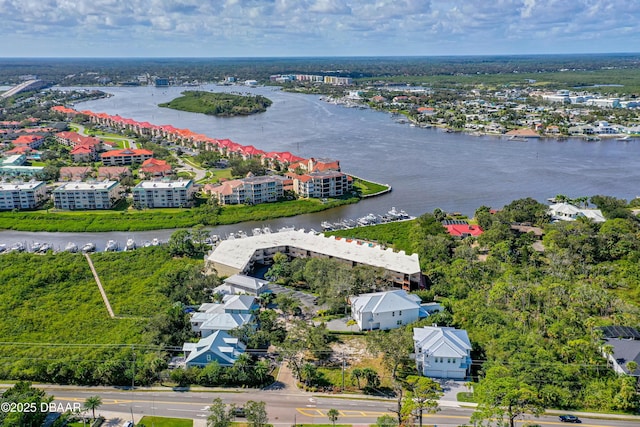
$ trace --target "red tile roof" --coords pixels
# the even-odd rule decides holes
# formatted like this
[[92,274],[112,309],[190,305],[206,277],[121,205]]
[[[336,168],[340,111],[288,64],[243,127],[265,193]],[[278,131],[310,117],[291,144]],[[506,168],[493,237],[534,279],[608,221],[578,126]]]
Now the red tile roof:
[[458,237],[471,235],[472,236],[477,236],[482,235],[483,231],[480,227],[476,225],[462,224],[452,224],[444,226],[447,230],[450,235]]

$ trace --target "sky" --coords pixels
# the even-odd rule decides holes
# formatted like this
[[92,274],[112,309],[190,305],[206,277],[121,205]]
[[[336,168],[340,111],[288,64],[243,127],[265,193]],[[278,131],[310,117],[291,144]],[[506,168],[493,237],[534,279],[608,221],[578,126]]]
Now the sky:
[[332,56],[397,56],[598,53],[640,52],[640,0],[0,0],[0,16],[3,34],[0,38],[0,57],[287,57]]

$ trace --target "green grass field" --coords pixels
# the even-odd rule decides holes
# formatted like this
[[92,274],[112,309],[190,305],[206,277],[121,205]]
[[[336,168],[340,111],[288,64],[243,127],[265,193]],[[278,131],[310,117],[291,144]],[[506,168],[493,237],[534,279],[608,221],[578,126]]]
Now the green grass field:
[[144,416],[135,426],[156,427],[193,427],[193,420],[189,419],[147,416]]
[[366,197],[375,194],[380,193],[389,189],[390,187],[386,185],[383,185],[358,178],[355,178],[353,182],[353,186],[360,191],[361,196]]

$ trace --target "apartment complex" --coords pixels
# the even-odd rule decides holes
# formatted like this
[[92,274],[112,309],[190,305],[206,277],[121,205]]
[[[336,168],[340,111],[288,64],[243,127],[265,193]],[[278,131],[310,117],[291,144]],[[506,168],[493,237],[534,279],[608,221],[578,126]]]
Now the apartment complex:
[[193,181],[189,180],[179,180],[175,181],[169,180],[164,180],[160,181],[142,181],[132,189],[134,206],[141,208],[181,207],[186,207],[191,206],[195,192]]
[[220,205],[241,204],[257,204],[269,202],[274,202],[283,197],[284,193],[284,183],[287,179],[280,176],[254,176],[225,182],[220,185],[206,185],[204,191],[208,193],[213,197],[217,199]]
[[146,160],[152,158],[153,154],[151,151],[144,149],[124,149],[120,150],[111,150],[100,155],[104,165],[109,166],[113,166],[130,165],[136,163],[141,164]]
[[347,175],[338,171],[323,171],[313,172],[293,178],[294,190],[299,197],[319,198],[338,197],[350,192],[352,188],[352,179]]
[[107,181],[85,182],[71,182],[63,184],[53,191],[54,203],[55,208],[69,210],[85,210],[108,209],[112,208],[122,197],[122,191],[119,181]]
[[32,181],[25,183],[20,182],[14,183],[0,183],[0,210],[25,209],[34,209],[46,200],[47,196],[45,183],[42,181]]
[[335,259],[351,266],[366,265],[382,268],[388,281],[406,290],[417,289],[425,286],[419,263],[418,254],[407,255],[404,251],[395,252],[391,249],[385,249],[376,244],[357,240],[328,237],[300,231],[285,231],[259,235],[238,239],[230,239],[220,242],[206,260],[208,269],[212,269],[222,276],[231,276],[235,274],[249,274],[256,265],[271,265],[275,253],[282,253],[291,258],[307,258],[311,257]]

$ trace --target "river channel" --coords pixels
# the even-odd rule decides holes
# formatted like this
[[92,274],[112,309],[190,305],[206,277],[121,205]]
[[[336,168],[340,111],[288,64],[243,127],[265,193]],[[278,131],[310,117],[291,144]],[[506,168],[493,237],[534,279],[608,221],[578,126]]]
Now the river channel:
[[[416,216],[438,208],[472,215],[481,204],[498,208],[518,198],[531,197],[543,202],[549,197],[559,194],[575,197],[603,194],[629,199],[637,196],[640,179],[640,138],[628,141],[604,140],[589,143],[575,138],[564,141],[544,139],[521,142],[492,137],[443,132],[438,129],[422,129],[398,123],[387,113],[330,104],[316,96],[287,93],[271,87],[214,86],[206,85],[196,89],[263,94],[274,102],[267,112],[247,117],[221,118],[160,108],[156,104],[173,99],[188,87],[102,87],[114,97],[77,104],[75,108],[115,114],[136,120],[185,128],[217,138],[227,138],[244,145],[252,145],[266,151],[289,151],[303,157],[325,157],[339,159],[344,172],[392,185],[391,193],[352,205],[320,213],[253,224],[240,224],[215,228],[212,232],[221,235],[268,225],[274,230],[285,225],[320,230],[320,222],[360,217],[370,213],[383,214],[394,206]],[[94,240],[100,249],[108,239],[114,238],[122,244],[130,236],[139,242],[156,238],[167,240],[173,230],[161,230],[141,233],[33,233],[6,231],[0,232],[0,243],[46,241],[62,248],[69,240],[81,244]]]

